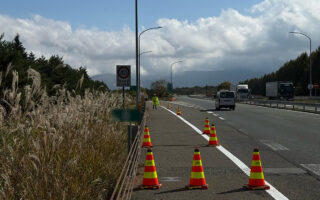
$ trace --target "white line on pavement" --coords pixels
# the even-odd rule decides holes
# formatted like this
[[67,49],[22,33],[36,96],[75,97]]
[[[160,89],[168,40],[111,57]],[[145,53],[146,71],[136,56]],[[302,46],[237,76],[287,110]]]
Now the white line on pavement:
[[219,115],[217,114],[212,114],[217,117]]
[[280,144],[274,142],[270,140],[260,140],[260,142],[261,142],[272,149],[276,151],[285,150],[289,150],[288,148]]
[[300,165],[311,171],[317,175],[320,176],[320,164],[302,164]]
[[219,119],[224,120],[226,119],[222,117],[218,117]]
[[[239,159],[226,149],[220,145],[216,148],[219,150],[233,162],[248,176],[250,176],[250,168],[249,168]],[[270,190],[266,190],[274,199],[279,200],[290,200],[285,196],[269,183],[266,180],[265,182],[266,184],[270,186]],[[162,108],[168,111],[180,119],[192,128],[199,134],[203,137],[208,141],[209,141],[209,136],[205,134],[202,134],[202,131],[192,124],[180,116],[170,110],[169,110],[162,106]]]
[[207,111],[207,113],[212,114],[214,112],[210,111]]

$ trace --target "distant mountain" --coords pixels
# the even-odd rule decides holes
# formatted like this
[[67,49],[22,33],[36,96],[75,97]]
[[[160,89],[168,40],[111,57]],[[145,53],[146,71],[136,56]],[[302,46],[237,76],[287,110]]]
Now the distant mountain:
[[264,74],[263,72],[258,72],[250,70],[244,69],[233,69],[235,70],[207,71],[187,71],[173,78],[173,83],[174,87],[187,87],[198,86],[213,85],[217,85],[221,83],[221,82],[228,81],[232,83],[236,84],[241,81],[255,77],[258,77]]
[[[234,69],[236,70],[212,71],[186,71],[179,74],[180,75],[173,76],[173,83],[174,87],[189,87],[198,86],[213,85],[217,85],[222,82],[229,81],[236,84],[237,83],[244,80],[262,76],[265,72],[257,72],[252,70],[242,69]],[[116,89],[116,76],[113,74],[109,74],[108,73],[104,74],[97,75],[90,77],[94,80],[102,81],[107,84],[110,89]],[[163,79],[170,82],[169,77],[155,77],[157,78],[141,76],[141,83],[142,87],[150,88],[151,83],[158,80]],[[135,78],[134,73],[132,78],[131,76],[131,81],[132,85],[135,85]]]
[[112,89],[116,89],[116,75],[114,74],[108,73],[104,73],[106,74],[101,74],[90,77],[94,80],[101,81],[105,83],[106,85],[107,83],[108,88],[114,90]]

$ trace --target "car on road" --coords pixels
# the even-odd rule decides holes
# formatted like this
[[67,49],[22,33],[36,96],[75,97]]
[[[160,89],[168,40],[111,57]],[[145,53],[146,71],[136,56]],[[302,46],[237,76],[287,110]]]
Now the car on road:
[[219,90],[216,96],[215,102],[215,106],[216,110],[220,110],[222,108],[228,108],[234,110],[235,108],[235,93],[233,91],[225,90]]

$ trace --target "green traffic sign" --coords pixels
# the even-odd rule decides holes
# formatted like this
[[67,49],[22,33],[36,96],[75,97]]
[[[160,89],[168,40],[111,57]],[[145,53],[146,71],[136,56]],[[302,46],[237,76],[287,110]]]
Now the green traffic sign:
[[112,116],[114,120],[122,122],[137,122],[141,121],[142,116],[141,112],[137,109],[116,109],[112,110]]

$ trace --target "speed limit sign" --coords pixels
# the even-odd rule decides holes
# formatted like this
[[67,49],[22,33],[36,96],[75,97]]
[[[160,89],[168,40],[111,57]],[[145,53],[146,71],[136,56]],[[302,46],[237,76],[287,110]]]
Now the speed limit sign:
[[131,66],[129,65],[117,65],[116,68],[117,84],[118,87],[126,86],[129,87],[131,86]]

